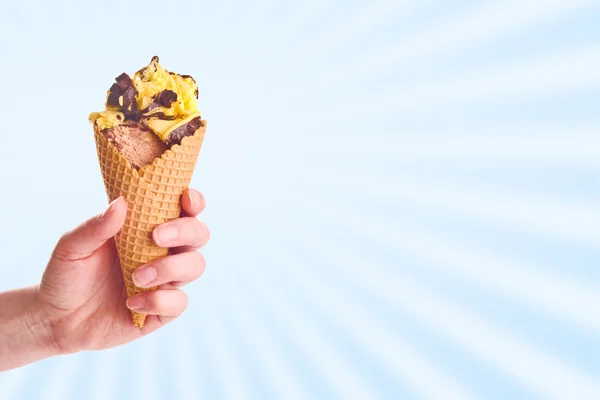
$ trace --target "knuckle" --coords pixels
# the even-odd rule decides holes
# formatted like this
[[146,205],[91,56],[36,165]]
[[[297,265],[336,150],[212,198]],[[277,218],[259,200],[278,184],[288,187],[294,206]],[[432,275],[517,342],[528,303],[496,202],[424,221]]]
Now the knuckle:
[[200,253],[193,251],[187,252],[167,257],[161,262],[160,272],[159,273],[161,280],[166,282],[199,277],[203,272],[205,264],[205,259]]
[[145,308],[149,310],[156,310],[160,309],[162,303],[161,298],[161,291],[157,290],[156,291],[148,292],[150,293],[145,296]]
[[203,274],[206,267],[206,262],[205,258],[201,253],[197,252],[195,253],[198,254],[199,261],[198,264],[199,267],[198,272],[198,277],[202,275]]
[[53,260],[64,262],[70,262],[76,260],[79,256],[65,248],[63,240],[61,239],[53,251],[51,256]]
[[206,234],[207,230],[204,224],[198,220],[194,218],[192,219],[193,223],[193,227],[191,233],[192,237],[190,239],[191,245],[196,246],[202,246],[205,242]]
[[189,262],[191,266],[189,279],[196,279],[200,277],[203,273],[205,268],[206,263],[203,255],[196,251],[189,252],[190,261]]
[[204,196],[201,192],[197,191],[195,192],[198,194],[199,200],[198,211],[201,211],[205,209],[206,204],[206,200]]
[[169,311],[165,310],[169,315],[174,316],[180,316],[186,309],[188,305],[189,300],[187,294],[181,290],[176,290],[172,290],[169,295],[172,296],[172,301],[168,310]]
[[181,312],[182,312],[186,309],[189,303],[189,299],[187,294],[185,292],[181,291],[179,291],[181,298],[181,305],[182,303]]
[[210,235],[211,237],[210,231],[207,225],[205,224],[203,224],[205,232],[205,240],[206,244],[210,239]]
[[72,241],[73,236],[76,231],[76,229],[72,229],[63,233],[60,237],[57,243],[57,247],[62,247]]
[[200,253],[196,251],[192,252],[190,252],[194,264],[197,268],[198,269],[203,269],[204,267],[206,262],[204,256]]
[[201,246],[205,245],[208,241],[210,237],[210,233],[207,226],[203,223],[199,221],[198,222],[197,227],[198,225],[197,246]]
[[170,255],[172,256],[167,256],[157,262],[156,267],[159,277],[165,279],[170,278],[177,273],[178,268],[177,267],[177,257]]
[[73,240],[73,231],[70,231],[63,234],[58,241],[52,253],[51,257],[57,261],[68,262],[76,261],[82,258],[85,254],[73,250],[71,244]]

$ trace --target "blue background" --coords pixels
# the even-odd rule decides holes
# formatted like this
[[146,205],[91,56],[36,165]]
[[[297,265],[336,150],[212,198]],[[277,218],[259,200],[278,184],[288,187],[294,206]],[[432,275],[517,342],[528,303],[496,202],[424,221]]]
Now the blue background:
[[156,54],[168,70],[194,75],[200,86],[200,109],[210,125],[192,186],[204,192],[208,206],[203,216],[213,236],[204,252],[208,265],[203,279],[189,286],[190,304],[184,316],[155,334],[117,349],[58,357],[0,375],[0,399],[280,399],[471,399],[600,399],[600,217],[598,176],[600,172],[600,8],[592,1],[376,1],[317,0],[306,2],[127,2],[23,1],[4,4],[0,20],[2,134],[0,223],[0,290],[37,283],[58,236],[107,205],[87,114],[103,108],[104,94],[116,75],[141,68]]

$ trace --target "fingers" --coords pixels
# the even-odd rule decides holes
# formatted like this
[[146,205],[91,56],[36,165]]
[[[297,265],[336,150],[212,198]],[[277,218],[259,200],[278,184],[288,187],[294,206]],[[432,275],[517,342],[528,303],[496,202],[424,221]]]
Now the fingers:
[[65,261],[76,261],[88,257],[108,240],[118,233],[124,223],[127,210],[127,206],[123,197],[119,197],[111,203],[103,213],[88,220],[75,229],[65,234],[59,241],[52,255],[53,258]]
[[166,289],[140,293],[128,299],[127,304],[128,308],[137,312],[150,315],[157,315],[165,317],[176,317],[182,314],[186,308],[188,303],[188,297],[184,292],[178,289]]
[[191,189],[187,189],[183,194],[181,198],[182,211],[182,216],[186,216],[195,217],[203,211],[205,207],[205,199],[203,195],[199,192],[195,190]]
[[189,217],[184,217],[164,223],[153,230],[153,238],[156,244],[161,247],[166,247],[170,248],[175,247],[185,246],[190,249],[197,249],[205,245],[208,241],[210,237],[209,231],[206,225],[195,218]]
[[139,268],[132,274],[132,278],[135,285],[141,288],[145,288],[172,283],[172,286],[181,286],[181,285],[197,279],[201,276],[205,268],[205,259],[199,252],[186,252],[181,254],[172,255],[159,259]]

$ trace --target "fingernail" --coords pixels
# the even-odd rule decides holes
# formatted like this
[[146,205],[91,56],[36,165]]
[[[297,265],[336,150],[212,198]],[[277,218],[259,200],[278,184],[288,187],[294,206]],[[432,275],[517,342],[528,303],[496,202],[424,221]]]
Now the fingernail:
[[144,308],[145,306],[145,301],[144,297],[140,296],[134,296],[136,297],[129,298],[126,303],[127,307],[132,310],[139,310]]
[[179,229],[173,225],[167,224],[158,226],[155,230],[155,236],[157,240],[163,244],[168,244],[176,240],[179,236]]
[[149,266],[142,268],[138,269],[133,272],[132,277],[133,281],[136,286],[141,287],[145,286],[149,284],[155,280],[157,276],[157,270],[153,267]]
[[114,204],[122,198],[120,197],[111,202],[106,209],[100,216],[99,218],[102,219],[106,217],[112,210],[114,208]]
[[191,204],[194,208],[198,208],[201,206],[201,202],[200,195],[194,190],[189,190],[189,195]]

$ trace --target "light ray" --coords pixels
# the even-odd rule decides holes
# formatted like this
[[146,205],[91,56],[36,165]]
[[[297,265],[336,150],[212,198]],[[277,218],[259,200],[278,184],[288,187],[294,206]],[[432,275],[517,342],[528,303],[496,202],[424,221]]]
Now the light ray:
[[303,1],[303,7],[295,12],[287,18],[283,18],[272,30],[277,32],[265,46],[263,52],[266,54],[272,54],[282,48],[289,46],[288,42],[290,38],[298,34],[302,29],[309,30],[306,26],[319,17],[333,5],[335,4],[335,0],[314,0],[305,4]]
[[422,32],[414,34],[413,38],[400,38],[382,51],[361,58],[355,63],[325,71],[326,78],[318,81],[328,85],[334,85],[340,82],[345,82],[353,77],[364,76],[372,76],[384,69],[397,68],[406,63],[418,61],[421,57],[429,55],[440,49],[445,51],[482,42],[503,34],[514,34],[520,27],[529,29],[537,24],[564,17],[568,12],[576,9],[586,3],[582,1],[566,1],[534,2],[503,2],[494,6],[476,10],[457,20],[452,20],[441,26],[433,27],[429,26]]
[[156,351],[157,345],[154,337],[145,337],[140,340],[141,342],[133,359],[128,362],[135,363],[134,374],[134,382],[138,382],[141,384],[136,384],[133,391],[140,399],[149,400],[158,400],[157,385],[157,370],[158,364],[156,356]]
[[[465,243],[461,246],[453,243],[451,239],[428,233],[417,227],[405,223],[394,225],[385,222],[373,216],[364,217],[364,213],[353,212],[338,204],[334,207],[322,203],[317,218],[333,222],[344,229],[351,229],[399,252],[416,255],[421,259],[434,263],[430,268],[450,272],[471,283],[493,290],[502,295],[510,296],[557,317],[566,322],[600,333],[600,323],[593,309],[588,308],[592,304],[600,304],[600,288],[583,282],[578,282],[563,276],[513,260],[503,260],[496,255],[488,254]],[[342,265],[353,272],[358,280],[369,282],[379,282],[388,278],[371,270],[365,271],[361,266],[375,264],[370,261],[359,261],[345,249],[314,232],[301,235],[297,232],[308,225],[299,220],[288,222],[297,228],[292,232],[286,231],[287,236],[329,260],[335,260],[338,267]]]
[[21,29],[19,29],[15,23],[11,20],[4,14],[0,14],[0,24],[3,28],[3,34],[0,38],[0,43],[2,43],[4,49],[10,48],[13,43],[9,38],[13,35],[17,35],[21,37],[23,41],[31,42],[31,39],[29,35]]
[[[121,365],[123,361],[118,359],[116,350],[111,349],[102,352],[98,352],[94,361],[96,369],[92,374],[90,381],[92,385],[87,393],[88,395],[87,400],[98,400],[115,399],[119,398],[119,393],[117,385],[121,380],[120,374],[122,370]],[[129,381],[128,377],[124,381]]]
[[246,287],[252,287],[254,293],[269,293],[269,306],[277,316],[277,320],[282,322],[288,330],[290,339],[305,353],[311,355],[310,361],[320,372],[332,386],[333,391],[337,393],[342,398],[355,399],[367,399],[374,398],[373,391],[360,375],[356,372],[344,354],[339,352],[336,347],[315,325],[311,323],[302,306],[291,302],[289,297],[282,294],[280,290],[274,287],[267,287],[262,281],[249,276],[246,282]]
[[11,400],[16,400],[22,398],[20,394],[27,381],[31,381],[33,367],[23,367],[18,369],[3,372],[0,376],[0,399]]
[[[349,159],[393,159],[397,164],[419,161],[429,162],[433,161],[474,162],[495,162],[506,161],[523,163],[531,165],[541,163],[556,165],[563,164],[574,167],[586,166],[591,167],[600,166],[600,137],[592,129],[567,131],[525,131],[521,130],[491,131],[487,129],[475,132],[448,130],[442,132],[432,132],[416,131],[406,132],[401,135],[371,132],[368,141],[361,138],[349,141],[347,135],[341,144],[341,137],[331,136],[319,136],[317,147],[312,140],[295,143],[296,154],[281,153],[282,160],[295,156],[305,159],[307,154],[322,156],[335,157],[331,163]],[[272,155],[268,156],[270,162],[279,155]]]
[[[42,394],[45,400],[64,400],[64,393],[68,393],[81,372],[82,357],[77,355],[68,355],[60,359],[60,364],[55,364],[54,368],[51,369],[51,373],[46,378],[46,384],[41,388],[39,393]],[[52,361],[56,363],[57,359]]]
[[218,292],[232,304],[232,308],[236,310],[236,316],[238,320],[243,328],[244,335],[251,345],[255,352],[259,361],[265,369],[265,376],[269,376],[269,384],[272,385],[277,393],[277,398],[294,400],[295,399],[307,399],[309,397],[292,371],[288,361],[284,359],[280,349],[276,348],[270,341],[269,332],[264,329],[257,322],[255,318],[255,313],[248,307],[247,302],[240,297],[240,288],[233,288],[229,285],[219,285]]
[[[404,312],[409,313],[462,346],[467,350],[497,368],[505,374],[514,378],[531,391],[555,398],[595,398],[600,396],[600,383],[596,378],[568,366],[563,361],[541,351],[533,344],[520,339],[511,332],[484,321],[457,306],[449,299],[432,292],[418,282],[406,277],[400,280],[389,276],[382,279],[357,280],[363,285],[367,285],[370,290],[382,296]],[[309,265],[300,263],[283,253],[280,246],[273,246],[272,241],[268,248],[271,255],[282,262],[290,279],[316,296],[324,307],[332,307],[332,315],[338,315],[348,309],[354,310],[346,317],[362,323],[354,328],[363,335],[372,328],[369,318],[358,313],[357,309],[336,295],[332,285],[327,285],[322,277],[317,278],[312,272]],[[429,368],[410,363],[401,370],[409,376],[411,382],[424,384],[435,381],[440,388],[441,382],[433,378],[432,372]],[[366,340],[371,346],[375,342],[383,345],[384,352],[377,357],[382,361],[387,360],[394,354],[406,361],[406,355],[394,351],[396,344],[394,336],[387,338],[379,333]],[[362,269],[368,263],[352,267],[352,263],[350,271]],[[455,398],[446,395],[433,398]],[[337,268],[347,268],[341,265]]]
[[206,362],[206,360],[199,360],[195,357],[190,357],[190,353],[196,346],[191,338],[190,329],[181,323],[177,323],[173,333],[173,338],[172,343],[173,349],[170,353],[172,358],[171,367],[177,369],[175,387],[176,393],[174,398],[178,400],[196,400],[199,398],[204,398],[203,393],[204,380],[207,379],[198,371],[197,362]]
[[516,194],[495,192],[485,188],[473,188],[463,187],[453,184],[412,180],[408,178],[394,179],[357,173],[350,175],[323,170],[318,178],[312,181],[332,188],[331,182],[336,182],[335,187],[370,198],[377,198],[402,204],[414,205],[420,208],[429,208],[441,212],[456,213],[504,225],[516,226],[524,231],[556,236],[564,240],[577,240],[581,243],[596,247],[600,246],[600,232],[597,228],[600,224],[600,209],[594,204],[588,202],[571,200],[565,201]]
[[[348,334],[354,334],[361,338],[361,344],[389,369],[390,373],[411,385],[414,390],[426,398],[445,398],[468,399],[476,397],[469,389],[460,385],[440,370],[437,365],[416,352],[411,344],[405,341],[398,335],[392,333],[385,329],[366,312],[362,312],[362,308],[354,297],[343,296],[336,291],[334,287],[325,285],[312,275],[309,267],[298,262],[268,243],[273,241],[255,236],[253,244],[286,267],[281,269],[289,278],[289,282],[299,283],[303,289],[309,291],[316,302],[330,315],[332,320],[340,324]],[[273,301],[273,305],[279,305],[286,300],[279,296]],[[281,317],[296,315],[283,311]],[[274,290],[270,289],[269,294],[274,296]],[[303,329],[302,338],[307,333]],[[268,290],[259,286],[259,290]],[[335,371],[340,366],[333,366]],[[435,381],[435,385],[430,384]]]
[[259,2],[253,2],[250,11],[244,14],[244,22],[239,25],[236,30],[243,36],[247,35],[251,32],[260,34],[265,33],[270,34],[274,33],[268,28],[265,32],[259,31],[252,31],[252,28],[265,26],[265,27],[269,26],[267,23],[266,18],[272,17],[272,11],[278,3],[273,0],[262,0]]
[[413,0],[381,0],[375,5],[368,3],[365,7],[358,10],[327,31],[318,35],[313,39],[304,41],[302,47],[294,47],[287,55],[285,60],[278,60],[276,61],[287,64],[291,61],[287,59],[305,59],[314,60],[318,58],[319,54],[345,41],[347,41],[361,32],[366,30],[375,25],[383,20],[388,19],[399,13],[406,11],[418,3]]
[[516,62],[511,61],[509,65],[496,65],[495,69],[437,82],[428,82],[420,86],[394,88],[387,94],[376,94],[370,97],[362,96],[346,96],[344,101],[356,104],[365,104],[361,112],[366,115],[374,115],[374,113],[405,112],[415,113],[422,111],[431,112],[440,106],[455,105],[464,105],[470,102],[493,99],[494,101],[531,94],[542,95],[550,92],[556,95],[557,91],[565,90],[570,92],[600,85],[600,46],[582,48],[525,61]]
[[[221,319],[210,306],[204,309],[207,317],[204,326],[204,330],[207,334],[207,340],[210,344],[213,364],[216,370],[216,374],[220,379],[221,387],[224,392],[224,398],[231,399],[249,399],[249,384],[243,372],[239,361],[227,342],[224,337]],[[230,315],[237,315],[236,311],[232,311]]]

